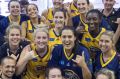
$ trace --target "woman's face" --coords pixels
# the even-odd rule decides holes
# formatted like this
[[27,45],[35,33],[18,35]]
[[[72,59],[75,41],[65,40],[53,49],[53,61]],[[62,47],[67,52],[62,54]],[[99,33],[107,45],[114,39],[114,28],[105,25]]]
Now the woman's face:
[[62,79],[62,75],[60,70],[55,68],[53,70],[52,68],[49,72],[49,74],[48,79]]
[[80,13],[87,13],[88,11],[88,5],[86,0],[78,0],[77,3],[77,7]]
[[65,49],[69,50],[73,49],[73,46],[74,48],[76,38],[75,35],[74,35],[72,30],[63,30],[62,33],[61,37],[62,39],[62,43]]
[[11,15],[16,16],[20,15],[20,5],[17,1],[14,1],[10,2],[9,10]]
[[111,40],[110,36],[105,35],[101,35],[99,42],[99,46],[101,50],[103,53],[108,51],[112,49],[113,45],[112,38]]
[[88,25],[90,30],[93,30],[91,31],[98,29],[101,21],[97,13],[89,13],[86,17],[86,22]]
[[34,5],[28,5],[27,10],[27,15],[31,18],[36,18],[38,15],[38,10],[36,6]]
[[10,29],[8,36],[8,40],[10,45],[13,46],[18,46],[20,42],[21,38],[20,30],[13,28],[14,29]]
[[65,21],[65,17],[63,12],[61,11],[57,12],[54,14],[54,19],[53,20],[55,24],[55,28],[60,29],[58,30],[62,30],[63,26],[64,28]]
[[58,9],[61,8],[64,0],[52,0],[53,2],[54,8]]
[[104,5],[104,8],[111,10],[112,10],[113,7],[115,3],[115,0],[102,0]]
[[105,75],[101,74],[99,75],[98,75],[96,79],[110,79]]
[[35,36],[35,40],[34,38],[36,46],[40,49],[41,49],[45,48],[48,44],[48,36],[46,32],[37,32]]

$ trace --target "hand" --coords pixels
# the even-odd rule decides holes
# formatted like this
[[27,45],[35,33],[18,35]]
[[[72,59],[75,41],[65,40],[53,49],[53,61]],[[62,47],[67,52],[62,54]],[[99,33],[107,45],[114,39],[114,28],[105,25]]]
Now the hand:
[[85,32],[85,27],[83,26],[78,26],[76,29],[77,33],[85,33],[86,31]]
[[28,61],[34,58],[38,57],[38,55],[35,56],[34,53],[33,49],[32,51],[29,44],[28,46],[25,47],[23,53],[24,53],[23,57],[24,55],[24,59]]
[[26,52],[25,59],[28,60],[28,61],[33,59],[34,58],[38,57],[38,55],[35,55],[33,50],[29,52]]
[[83,56],[77,55],[75,61],[73,58],[72,61],[78,64],[78,66],[82,67],[86,64],[85,61],[84,55],[84,51],[83,50],[82,55]]
[[117,18],[117,21],[114,23],[118,23],[116,24],[120,25],[120,18]]

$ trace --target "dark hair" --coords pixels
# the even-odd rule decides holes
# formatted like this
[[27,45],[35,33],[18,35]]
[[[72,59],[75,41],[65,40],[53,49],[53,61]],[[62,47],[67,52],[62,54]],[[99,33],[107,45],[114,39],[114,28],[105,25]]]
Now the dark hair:
[[5,57],[0,61],[0,65],[3,65],[5,60],[7,59],[8,60],[12,60],[16,61],[13,57],[9,56],[6,57]]
[[61,76],[62,74],[62,73],[61,69],[57,66],[51,66],[47,68],[45,73],[45,77],[48,78],[49,76],[49,74],[50,70],[55,69],[57,69],[61,71]]
[[102,13],[97,9],[93,9],[89,11],[88,11],[86,15],[87,18],[88,14],[92,13],[96,13],[99,17],[101,20],[102,18]]
[[20,5],[28,5],[30,3],[26,0],[21,0],[20,3]]
[[88,0],[86,0],[88,5],[90,4],[90,1]]
[[20,4],[19,0],[10,0],[8,3],[8,9],[10,9],[10,3],[13,2],[18,2]]
[[65,26],[62,30],[61,35],[63,31],[66,30],[71,30],[76,38],[77,34],[75,28],[71,26]]
[[31,4],[27,5],[26,9],[26,13],[28,13],[28,7],[31,5],[34,5],[36,7],[37,11],[39,11],[38,6],[36,4],[32,3],[29,3]]
[[67,18],[67,10],[63,9],[61,9],[57,11],[53,14],[55,14],[57,12],[63,12],[65,18]]

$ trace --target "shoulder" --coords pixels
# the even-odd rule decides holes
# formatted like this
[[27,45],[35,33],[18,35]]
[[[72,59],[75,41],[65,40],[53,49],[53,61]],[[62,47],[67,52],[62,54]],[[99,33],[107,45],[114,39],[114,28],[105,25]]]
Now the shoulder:
[[9,45],[6,41],[1,47],[0,45],[0,50],[3,50],[9,48]]
[[29,19],[29,17],[25,14],[20,14],[21,19],[24,21],[30,20]]
[[87,48],[87,46],[86,48],[83,44],[79,43],[80,44],[76,44],[75,48],[76,46],[76,52],[79,52],[77,53],[82,52],[80,53],[84,52],[85,54],[89,54],[89,52]]

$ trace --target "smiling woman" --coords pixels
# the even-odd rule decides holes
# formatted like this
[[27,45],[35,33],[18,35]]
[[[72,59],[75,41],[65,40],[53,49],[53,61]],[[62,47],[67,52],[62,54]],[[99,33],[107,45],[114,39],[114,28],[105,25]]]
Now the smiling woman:
[[19,56],[22,50],[25,46],[29,44],[30,43],[26,41],[22,41],[21,38],[21,31],[20,26],[13,23],[14,24],[12,24],[7,28],[6,33],[6,38],[7,42],[0,47],[0,59],[4,58],[4,57],[13,55],[17,57],[18,56]]
[[94,69],[96,73],[98,71],[102,68],[107,68],[113,71],[114,71],[115,75],[116,78],[114,79],[120,79],[120,67],[119,58],[119,54],[115,51],[114,46],[115,48],[114,43],[114,39],[113,41],[114,38],[113,37],[114,33],[110,31],[107,31],[103,33],[100,38],[99,45],[99,46],[101,50],[101,52],[97,52],[97,54],[95,58]]
[[59,45],[55,46],[52,52],[52,56],[51,59],[48,64],[49,67],[56,66],[60,67],[62,70],[62,71],[64,78],[73,79],[91,79],[91,72],[89,71],[92,71],[92,66],[91,64],[93,63],[87,63],[85,62],[90,62],[90,57],[88,51],[84,46],[77,44],[76,43],[76,34],[74,29],[69,27],[64,27],[63,31],[62,29],[61,37],[62,41],[62,45]]
[[19,60],[17,64],[17,75],[21,74],[24,70],[26,70],[25,75],[21,78],[24,79],[35,79],[39,78],[40,79],[45,79],[45,71],[47,67],[47,64],[51,56],[51,52],[52,48],[50,45],[48,45],[49,36],[48,31],[47,29],[43,27],[44,28],[37,28],[35,32],[33,38],[34,36],[34,43],[31,44],[25,47],[25,49],[23,50]]

